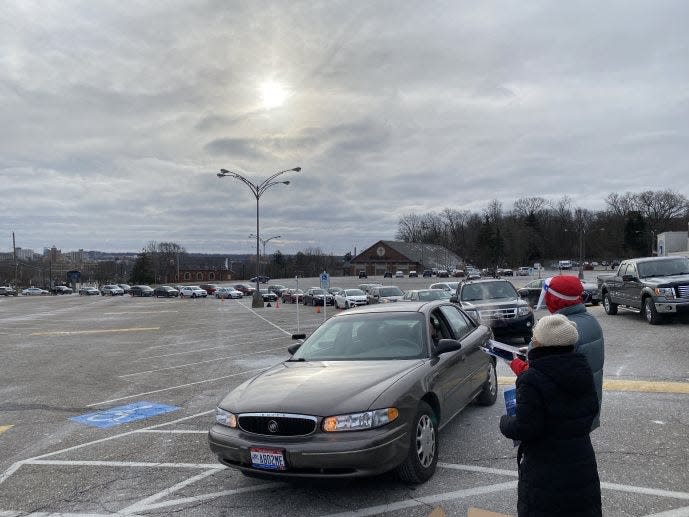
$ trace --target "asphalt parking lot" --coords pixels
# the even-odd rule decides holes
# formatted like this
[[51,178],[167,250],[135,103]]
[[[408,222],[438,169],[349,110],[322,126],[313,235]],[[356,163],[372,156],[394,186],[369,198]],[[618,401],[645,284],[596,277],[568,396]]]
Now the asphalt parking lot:
[[[251,300],[110,298],[70,296],[0,298],[0,378],[0,516],[31,515],[144,515],[235,516],[288,515],[386,515],[425,516],[439,506],[448,515],[466,515],[469,506],[516,516],[516,450],[497,430],[503,405],[469,407],[440,432],[440,465],[434,477],[424,485],[410,488],[389,475],[356,481],[282,483],[252,479],[219,464],[209,451],[206,436],[216,403],[225,393],[259,371],[288,357],[286,350],[295,331],[309,332],[335,311],[331,306],[319,314],[311,307],[284,305],[251,309]],[[605,387],[601,427],[592,436],[598,459],[605,516],[689,516],[689,353],[689,321],[685,318],[650,327],[638,314],[620,311],[618,316],[606,316],[601,307],[589,307],[602,324],[606,340]],[[404,288],[428,286],[431,279],[385,279]],[[510,369],[502,364],[498,371],[503,387],[514,381]],[[354,286],[362,279],[331,279],[332,285]],[[144,409],[149,417],[131,422],[132,408]],[[317,285],[317,279],[305,279],[299,286]],[[513,282],[525,283],[529,278],[518,277]]]

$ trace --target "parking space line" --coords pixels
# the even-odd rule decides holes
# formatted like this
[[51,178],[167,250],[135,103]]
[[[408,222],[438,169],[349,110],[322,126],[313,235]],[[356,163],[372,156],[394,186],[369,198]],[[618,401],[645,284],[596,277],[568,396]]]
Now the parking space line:
[[188,430],[184,429],[178,430],[162,430],[158,429],[154,430],[150,430],[141,430],[136,432],[143,433],[151,433],[174,434],[208,434],[208,430]]
[[354,510],[346,512],[324,514],[328,517],[356,517],[381,514],[420,506],[431,505],[447,501],[465,498],[478,495],[482,495],[505,490],[511,490],[517,488],[517,481],[508,481],[508,482],[442,493],[429,496],[420,497],[379,505]]
[[123,378],[169,370],[188,367],[189,366],[194,366],[202,364],[206,364],[229,359],[235,359],[277,350],[286,350],[284,346],[269,349],[256,351],[232,356],[227,356],[201,361],[166,367],[144,371],[120,375],[117,377]]
[[205,478],[217,472],[217,469],[211,469],[189,478],[166,489],[139,501],[130,506],[123,509],[118,512],[126,515],[135,513],[142,510],[152,503],[157,501],[195,482]]
[[246,374],[260,372],[268,368],[259,368],[261,369],[256,369],[244,371],[204,380],[158,389],[127,396],[117,398],[90,404],[83,406],[88,408],[120,401],[144,396],[148,395],[187,387],[205,383],[212,382]]
[[1,434],[6,431],[10,429],[14,425],[0,425],[0,434]]
[[36,332],[29,334],[32,336],[40,336],[63,335],[77,335],[92,334],[107,333],[130,332],[151,331],[160,330],[160,327],[131,327],[133,328],[113,329],[85,330],[79,331],[58,331]]
[[659,513],[649,514],[643,517],[689,517],[689,505],[688,507],[684,507],[662,512]]
[[265,490],[275,490],[287,487],[285,483],[269,483],[265,484],[244,487],[217,492],[176,499],[153,504],[147,506],[138,510],[141,511],[148,511],[163,508],[188,504],[197,503],[204,500],[213,499],[230,495],[234,495]]
[[[665,490],[650,488],[605,482],[601,482],[601,488],[619,491],[626,492],[685,500],[689,500],[689,493],[685,492]],[[439,467],[457,470],[469,471],[518,477],[518,472],[515,470],[496,469],[472,465],[452,464],[437,462]]]
[[239,305],[240,305],[251,312],[258,317],[266,322],[272,326],[285,333],[286,334],[291,336],[292,333],[287,331],[259,314],[252,308],[240,303]]

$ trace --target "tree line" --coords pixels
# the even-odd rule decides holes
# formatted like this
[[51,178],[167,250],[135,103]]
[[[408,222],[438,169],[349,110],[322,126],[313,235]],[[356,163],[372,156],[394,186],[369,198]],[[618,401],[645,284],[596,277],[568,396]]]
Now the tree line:
[[430,212],[422,214],[410,213],[400,217],[395,237],[402,241],[443,245],[467,261],[481,267],[513,267],[561,259],[579,260],[581,253],[584,261],[598,261],[651,255],[656,252],[656,235],[666,231],[686,231],[689,220],[689,200],[685,195],[669,190],[660,191],[628,192],[623,194],[613,193],[606,195],[604,209],[594,210],[573,206],[568,195],[552,202],[541,197],[526,197],[516,200],[510,210],[506,210],[500,201],[494,199],[480,212],[447,208],[439,212]]

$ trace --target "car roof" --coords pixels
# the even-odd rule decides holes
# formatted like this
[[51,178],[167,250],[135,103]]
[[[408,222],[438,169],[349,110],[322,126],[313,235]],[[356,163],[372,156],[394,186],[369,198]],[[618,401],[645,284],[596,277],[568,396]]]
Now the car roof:
[[435,300],[431,301],[416,302],[418,301],[367,305],[355,308],[336,314],[333,318],[347,317],[349,315],[367,313],[393,313],[416,312],[425,313],[430,311],[439,306],[446,305],[455,305],[446,300]]

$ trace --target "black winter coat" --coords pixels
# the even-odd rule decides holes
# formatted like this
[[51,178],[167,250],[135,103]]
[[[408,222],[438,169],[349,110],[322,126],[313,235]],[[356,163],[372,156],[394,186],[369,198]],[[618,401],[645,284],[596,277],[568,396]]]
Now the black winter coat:
[[519,478],[518,485],[518,517],[602,516],[600,486],[595,455],[589,435],[592,423],[598,412],[598,398],[594,388],[592,372],[584,355],[574,352],[573,346],[563,347],[536,347],[529,352],[529,369],[517,378],[517,403],[515,416],[502,416],[499,429],[508,438],[521,441],[518,453]]

